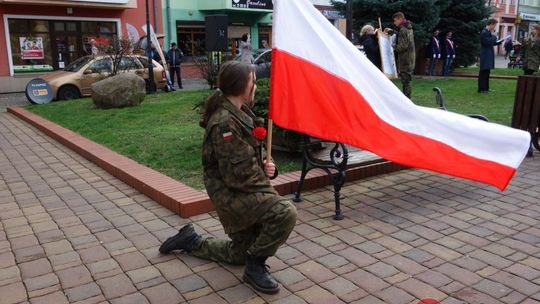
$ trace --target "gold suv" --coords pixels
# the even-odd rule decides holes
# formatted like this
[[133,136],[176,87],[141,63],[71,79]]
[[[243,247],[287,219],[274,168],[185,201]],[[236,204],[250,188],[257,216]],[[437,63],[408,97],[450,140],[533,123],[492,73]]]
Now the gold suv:
[[[54,99],[59,100],[68,100],[91,95],[91,86],[93,83],[106,78],[110,76],[113,70],[112,57],[104,55],[102,56],[85,56],[78,59],[67,66],[64,70],[56,71],[41,77],[49,83],[52,88]],[[147,57],[139,55],[128,55],[122,57],[120,62],[116,66],[119,73],[134,73],[146,80],[148,88],[148,61]],[[166,89],[166,83],[165,72],[162,66],[157,62],[153,60],[153,70],[155,87],[158,88]]]

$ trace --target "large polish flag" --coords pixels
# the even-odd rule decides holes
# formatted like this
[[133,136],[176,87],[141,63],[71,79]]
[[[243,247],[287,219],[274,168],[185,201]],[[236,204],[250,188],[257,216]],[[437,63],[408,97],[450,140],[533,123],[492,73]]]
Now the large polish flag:
[[416,106],[335,28],[308,0],[274,0],[270,116],[279,126],[328,140],[344,143],[370,151],[388,160],[412,167],[420,168],[490,184],[504,190],[525,156],[530,144],[530,135],[526,132],[437,109]]

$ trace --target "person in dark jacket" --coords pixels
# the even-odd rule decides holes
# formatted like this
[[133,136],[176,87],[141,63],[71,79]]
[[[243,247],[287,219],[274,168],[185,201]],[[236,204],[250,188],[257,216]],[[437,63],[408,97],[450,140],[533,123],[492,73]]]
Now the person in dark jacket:
[[453,32],[449,31],[446,35],[445,41],[444,44],[444,64],[442,76],[448,76],[450,68],[451,68],[456,55],[456,49],[455,51],[456,46],[452,38]]
[[430,40],[430,42],[428,46],[428,52],[427,52],[429,60],[429,66],[427,75],[434,76],[436,75],[435,69],[437,65],[438,60],[441,58],[441,49],[439,40],[438,36],[439,34],[439,30],[435,30]]
[[174,80],[176,75],[177,80],[179,89],[183,89],[182,81],[181,76],[181,69],[180,65],[183,55],[182,51],[178,48],[175,42],[171,42],[171,47],[168,51],[166,56],[169,67],[169,71],[171,79],[171,86],[174,91]]
[[360,43],[363,47],[364,52],[369,60],[376,66],[381,70],[381,58],[378,41],[377,36],[377,30],[373,29],[375,28],[369,24],[364,26],[361,30],[359,39]]
[[511,38],[507,38],[503,46],[505,50],[505,54],[504,58],[507,59],[511,52],[513,48],[513,42]]
[[489,19],[486,28],[483,29],[480,34],[481,45],[480,62],[480,69],[478,77],[478,93],[489,93],[489,84],[490,70],[495,68],[495,57],[494,46],[502,43],[502,40],[497,42],[497,37],[493,33],[496,25],[499,22],[495,19]]
[[156,62],[161,63],[161,58],[154,44],[152,43],[150,43],[150,48],[145,51],[145,56],[149,57],[156,61]]
[[273,294],[279,292],[279,285],[266,269],[265,260],[276,253],[280,245],[284,243],[295,226],[297,213],[292,201],[279,195],[268,180],[277,176],[277,171],[271,159],[267,159],[264,153],[262,140],[267,133],[262,126],[264,120],[255,116],[248,106],[253,103],[256,86],[255,70],[249,62],[229,61],[222,65],[218,78],[218,90],[206,100],[200,124],[205,130],[202,151],[205,187],[225,232],[229,236],[230,240],[198,235],[191,224],[182,227],[178,234],[167,239],[158,250],[164,255],[174,250],[183,250],[193,256],[230,264],[245,265],[243,280],[257,290],[266,293]]

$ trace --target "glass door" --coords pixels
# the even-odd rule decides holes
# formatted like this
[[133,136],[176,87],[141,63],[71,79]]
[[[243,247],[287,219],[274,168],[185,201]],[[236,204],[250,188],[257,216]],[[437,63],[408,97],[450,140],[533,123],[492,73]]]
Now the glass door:
[[68,21],[69,22],[61,21],[53,21],[53,27],[54,31],[52,40],[53,58],[54,69],[63,69],[73,61],[80,57],[81,48],[79,36],[77,32],[78,26],[78,22]]

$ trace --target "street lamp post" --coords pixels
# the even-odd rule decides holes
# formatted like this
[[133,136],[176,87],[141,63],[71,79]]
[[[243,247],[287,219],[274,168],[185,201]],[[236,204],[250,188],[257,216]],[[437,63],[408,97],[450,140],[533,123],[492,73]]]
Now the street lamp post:
[[346,5],[346,33],[347,39],[351,40],[353,39],[352,34],[352,29],[353,9],[353,0],[347,0]]
[[148,82],[147,93],[150,94],[155,92],[154,74],[153,71],[153,59],[150,51],[151,37],[150,21],[149,12],[149,4],[148,0],[146,0],[146,33],[147,31],[146,40],[146,48],[148,60]]

